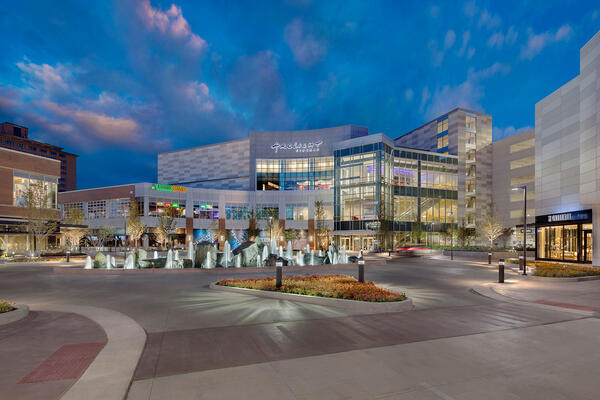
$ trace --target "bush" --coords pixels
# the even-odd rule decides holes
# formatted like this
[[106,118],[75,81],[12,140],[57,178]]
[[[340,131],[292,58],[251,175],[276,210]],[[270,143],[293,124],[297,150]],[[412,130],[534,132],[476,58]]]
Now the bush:
[[[367,282],[361,283],[351,276],[343,275],[312,275],[310,276],[299,276],[287,277],[282,280],[282,287],[278,290],[285,293],[290,293],[323,297],[327,297],[372,302],[381,302],[402,301],[407,299],[404,293],[397,293],[378,287],[372,282]],[[273,291],[277,291],[275,278],[251,278],[247,279],[224,279],[217,283],[220,285],[260,290]]]
[[591,276],[600,275],[600,268],[575,265],[564,265],[555,263],[541,262],[536,262],[534,276],[553,277],[570,277]]
[[16,303],[14,301],[11,305],[11,303],[3,299],[1,300],[0,301],[0,313],[3,313],[15,310],[17,308],[15,307]]

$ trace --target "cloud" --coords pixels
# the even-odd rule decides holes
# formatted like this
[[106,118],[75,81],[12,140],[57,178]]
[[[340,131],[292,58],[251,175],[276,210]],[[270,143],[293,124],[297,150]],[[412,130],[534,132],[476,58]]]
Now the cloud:
[[446,32],[446,33],[444,41],[444,49],[447,50],[451,47],[452,47],[455,42],[456,36],[455,32],[451,29]]
[[427,86],[423,88],[421,96],[421,102],[420,109],[419,109],[421,113],[424,111],[426,105],[430,99],[431,97],[431,95],[429,91],[429,89]]
[[491,14],[488,10],[483,10],[480,16],[478,23],[478,28],[485,27],[489,29],[497,28],[499,25],[500,27],[501,22],[500,18],[496,15]]
[[36,64],[26,59],[15,64],[22,73],[22,79],[31,89],[37,91],[36,95],[42,98],[46,98],[63,95],[70,92],[80,90],[73,80],[73,74],[72,67],[68,65],[59,63],[54,66],[46,64]]
[[295,19],[286,26],[284,32],[284,38],[293,53],[295,61],[303,68],[309,68],[318,62],[324,59],[327,53],[327,48],[323,41],[316,38],[314,34],[310,32],[307,26],[299,18]]
[[494,126],[492,129],[492,137],[493,141],[496,141],[507,138],[514,135],[533,129],[532,127],[528,126],[522,127],[517,129],[513,126],[505,127],[507,128],[502,128]]
[[331,72],[328,75],[327,80],[319,81],[318,85],[319,89],[317,96],[321,99],[329,97],[334,91],[338,87],[338,82],[337,75]]
[[[477,111],[483,111],[480,101],[484,94],[484,89],[482,81],[499,74],[505,74],[510,71],[510,67],[500,63],[495,63],[489,67],[481,70],[469,70],[467,74],[467,79],[458,85],[446,85],[436,89],[429,102],[429,96],[423,96],[421,110],[425,110],[425,114],[428,119],[434,118],[452,109],[459,107],[470,109]],[[426,94],[429,95],[429,90]]]
[[413,99],[414,95],[414,91],[410,88],[405,91],[405,99],[410,102]]
[[460,48],[457,53],[459,57],[462,57],[464,55],[467,48],[468,43],[470,39],[470,32],[471,31],[467,30],[463,32],[462,37],[462,44]]
[[540,53],[543,49],[551,44],[563,41],[567,41],[571,38],[573,31],[570,25],[566,24],[559,28],[556,32],[547,31],[539,34],[535,34],[532,29],[528,29],[528,36],[527,43],[521,47],[520,59],[532,59]]
[[509,45],[514,44],[518,37],[518,33],[515,28],[511,25],[505,34],[501,31],[496,32],[490,36],[487,43],[489,47],[493,48],[496,47],[499,49],[505,44]]
[[249,122],[251,127],[255,129],[287,129],[293,127],[295,116],[287,107],[284,84],[278,69],[277,55],[271,51],[266,50],[247,56],[239,57],[234,64],[227,79],[228,90],[234,105],[241,108],[244,112],[249,114]]
[[194,107],[194,111],[201,112],[211,111],[215,108],[213,101],[210,96],[208,86],[204,83],[200,83],[196,81],[186,83],[182,86],[181,90],[183,97],[189,101]]
[[183,41],[192,50],[200,52],[208,47],[206,41],[196,34],[193,33],[189,24],[182,14],[182,9],[174,4],[165,12],[153,7],[150,3],[150,0],[142,0],[138,7],[138,12],[147,28],[156,30],[174,40],[178,40]]
[[430,8],[430,16],[433,18],[437,18],[439,15],[440,11],[440,7],[436,5],[432,5]]
[[478,10],[478,8],[475,2],[476,1],[469,1],[464,4],[463,10],[465,14],[469,17],[473,17],[477,14]]

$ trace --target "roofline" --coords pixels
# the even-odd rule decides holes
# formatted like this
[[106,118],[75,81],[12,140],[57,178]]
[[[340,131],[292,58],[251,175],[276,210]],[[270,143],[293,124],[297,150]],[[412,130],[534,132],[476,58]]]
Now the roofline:
[[177,150],[173,150],[165,152],[158,153],[157,156],[159,156],[162,154],[168,154],[173,153],[190,150],[206,147],[219,145],[231,143],[245,140],[249,140],[249,136],[245,138],[235,139],[223,142],[214,143],[191,147],[189,147]]
[[36,157],[56,162],[61,163],[61,161],[56,159],[44,156],[39,155],[17,150],[4,147],[0,146],[0,150],[3,150],[17,153],[21,154],[25,154],[29,156]]
[[94,190],[107,189],[112,188],[125,187],[130,186],[134,186],[134,189],[137,183],[133,183],[129,184],[115,185],[109,186],[99,187],[84,189],[79,189],[59,192],[58,194],[65,194],[79,192]]
[[459,111],[463,111],[480,115],[489,115],[484,113],[476,111],[461,107],[457,107],[449,111],[434,118],[418,127],[411,130],[395,138],[394,141],[415,131],[422,128],[427,125],[454,112]]
[[7,133],[0,133],[2,135],[8,136],[12,138],[16,138],[17,140],[21,140],[27,142],[38,145],[42,145],[54,148],[58,151],[62,153],[71,155],[77,157],[79,157],[79,155],[62,150],[65,149],[62,147],[47,143],[28,138],[19,137],[17,136],[11,135]]
[[28,129],[27,127],[13,123],[14,122],[5,121],[1,124],[8,124],[16,126],[22,128]]
[[280,130],[276,131],[262,130],[250,130],[251,134],[252,132],[261,133],[275,133],[296,132],[307,132],[331,129],[349,127],[355,127],[364,129],[368,129],[368,127],[352,124],[346,124],[344,125],[340,125],[321,128],[310,129],[298,130]]

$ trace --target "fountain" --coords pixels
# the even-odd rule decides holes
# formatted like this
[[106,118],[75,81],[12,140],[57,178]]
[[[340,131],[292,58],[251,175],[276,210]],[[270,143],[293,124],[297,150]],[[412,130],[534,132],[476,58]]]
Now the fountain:
[[189,241],[187,253],[188,253],[186,257],[192,261],[192,267],[194,264],[195,258],[195,254],[194,247],[191,241],[190,243]]
[[310,266],[315,265],[314,261],[314,257],[315,255],[314,250],[311,250],[310,255],[311,253],[310,262]]
[[279,249],[279,257],[283,258],[283,248],[280,244]]
[[337,253],[333,253],[333,257],[332,264],[338,264],[338,255]]
[[269,251],[268,246],[265,245],[263,248],[262,257],[262,261],[265,262],[266,262],[269,257]]
[[319,249],[318,255],[319,257],[323,257],[323,253],[322,249]]
[[234,256],[235,266],[235,268],[241,268],[242,266],[242,255],[241,253]]
[[308,254],[310,253],[310,247],[308,243],[306,245],[305,253]]
[[347,256],[346,253],[346,248],[344,244],[341,248],[341,252],[340,263],[343,264],[347,264],[348,262]]
[[261,254],[258,254],[257,256],[256,267],[260,268],[260,267],[264,266],[262,264]]
[[272,254],[276,254],[277,252],[277,242],[275,238],[271,238],[271,246],[270,253]]
[[205,268],[210,269],[214,268],[214,266],[212,262],[211,251],[207,252],[205,262]]
[[228,268],[230,263],[232,260],[231,246],[229,242],[230,241],[225,241],[224,248],[224,259],[225,263],[224,267],[227,268]]
[[91,257],[88,255],[86,258],[86,262],[84,268],[85,269],[93,269],[93,266]]
[[173,257],[173,252],[170,248],[167,253],[166,260],[164,268],[166,269],[170,269],[174,268]]
[[124,265],[124,269],[135,269],[135,263],[134,256],[133,254],[129,254],[126,258]]
[[176,251],[174,251],[174,261],[179,261],[179,253],[176,249]]
[[153,258],[156,259],[158,259],[158,252],[155,250],[153,254]]
[[298,251],[296,257],[296,264],[299,266],[304,266],[304,255],[302,251]]
[[293,253],[291,240],[288,240],[287,245],[285,258],[289,259],[288,260],[293,258]]
[[106,268],[108,269],[112,269],[112,263],[110,254],[107,254],[106,259]]

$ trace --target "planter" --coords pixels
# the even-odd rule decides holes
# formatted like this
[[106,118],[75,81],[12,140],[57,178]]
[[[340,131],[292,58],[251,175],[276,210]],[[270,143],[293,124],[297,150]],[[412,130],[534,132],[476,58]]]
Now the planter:
[[26,317],[29,313],[29,307],[25,305],[15,304],[16,309],[5,313],[0,313],[0,326],[8,324],[14,322],[18,321]]
[[215,282],[208,285],[212,289],[273,299],[294,301],[332,307],[338,308],[350,311],[368,314],[377,313],[384,313],[410,311],[414,306],[410,297],[403,301],[387,302],[371,302],[324,297],[269,291],[223,286],[219,285]]

